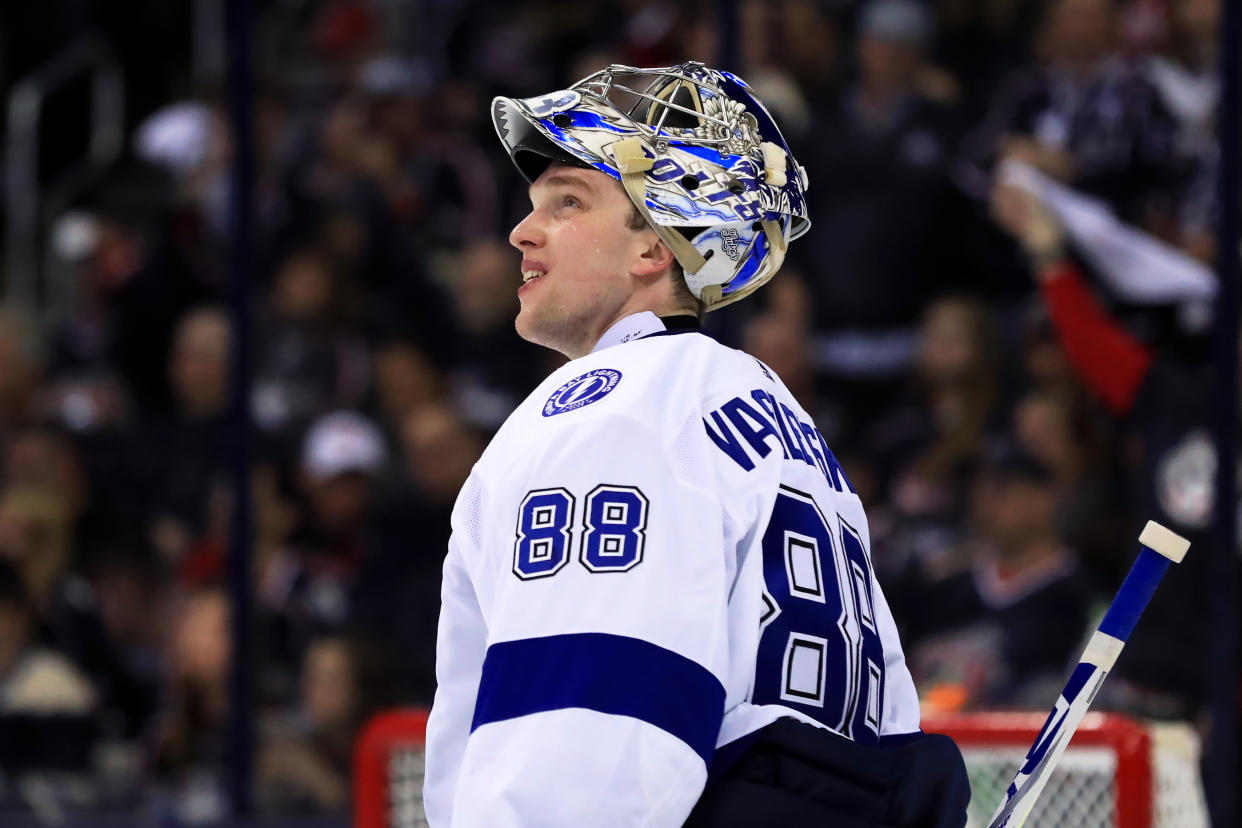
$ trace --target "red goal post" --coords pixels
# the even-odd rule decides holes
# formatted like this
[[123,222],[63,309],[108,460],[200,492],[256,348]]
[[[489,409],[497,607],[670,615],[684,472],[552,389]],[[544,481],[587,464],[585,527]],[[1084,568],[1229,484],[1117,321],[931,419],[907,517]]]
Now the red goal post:
[[[1114,714],[1089,712],[1084,718],[1027,823],[1040,828],[1207,828],[1208,820],[1198,766],[1198,740],[1193,730],[1186,724],[1156,724]],[[426,828],[422,795],[427,709],[410,708],[382,713],[366,724],[357,741],[354,762],[355,828]],[[968,828],[984,828],[1043,723],[1047,713],[983,712],[923,717],[923,730],[949,734],[959,744],[966,760],[972,791]]]
[[421,708],[407,708],[380,713],[371,719],[363,728],[356,742],[354,754],[354,828],[425,828],[427,824],[423,808],[422,792],[426,728],[429,710]]

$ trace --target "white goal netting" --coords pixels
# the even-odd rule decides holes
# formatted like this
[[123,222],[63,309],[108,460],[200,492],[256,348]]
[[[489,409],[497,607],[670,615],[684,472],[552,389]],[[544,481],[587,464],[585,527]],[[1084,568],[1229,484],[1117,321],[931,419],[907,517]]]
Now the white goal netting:
[[428,828],[424,810],[422,792],[423,784],[424,756],[421,749],[392,751],[388,764],[388,793],[386,805],[390,820],[388,824],[391,828]]
[[354,756],[354,792],[355,828],[428,828],[423,805],[424,749],[427,711],[419,709],[384,712],[370,721],[359,737]]
[[[1208,828],[1207,808],[1199,772],[1199,739],[1188,725],[1143,723],[1121,716],[1093,713],[1087,714],[1030,815],[1027,824],[1041,828]],[[925,728],[952,735],[963,751],[972,790],[968,828],[984,828],[1003,797],[1043,722],[1043,714],[987,713],[938,718],[925,722]]]
[[[1110,714],[1087,714],[1026,823],[1041,828],[1208,828],[1206,803],[1200,778],[1198,737],[1188,725],[1145,723]],[[426,828],[422,794],[426,711],[400,711],[379,716],[360,738],[355,760],[356,828]],[[963,751],[972,790],[968,828],[985,828],[1043,722],[1043,714],[1013,713],[980,713],[927,719],[923,728],[952,735]]]

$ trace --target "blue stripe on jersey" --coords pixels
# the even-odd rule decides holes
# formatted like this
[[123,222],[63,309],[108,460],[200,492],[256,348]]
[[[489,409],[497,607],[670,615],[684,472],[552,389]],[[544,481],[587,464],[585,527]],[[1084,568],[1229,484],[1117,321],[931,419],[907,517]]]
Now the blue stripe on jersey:
[[551,710],[581,708],[638,719],[666,731],[687,744],[708,764],[712,757],[723,716],[725,688],[708,669],[685,657],[641,639],[598,633],[581,633],[515,640],[489,646],[483,665],[471,732],[486,724]]

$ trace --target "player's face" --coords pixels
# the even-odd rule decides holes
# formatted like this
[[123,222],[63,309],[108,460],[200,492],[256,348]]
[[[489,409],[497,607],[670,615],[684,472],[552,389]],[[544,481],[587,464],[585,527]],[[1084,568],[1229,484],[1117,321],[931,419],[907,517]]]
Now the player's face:
[[525,339],[556,350],[572,358],[588,353],[604,332],[619,319],[642,308],[636,302],[639,285],[635,271],[641,270],[643,249],[649,248],[655,233],[649,229],[635,230],[626,225],[632,213],[631,203],[619,183],[603,172],[552,164],[530,187],[532,210],[511,232],[510,241],[522,254],[522,284],[518,291],[521,308],[515,323],[518,333]]

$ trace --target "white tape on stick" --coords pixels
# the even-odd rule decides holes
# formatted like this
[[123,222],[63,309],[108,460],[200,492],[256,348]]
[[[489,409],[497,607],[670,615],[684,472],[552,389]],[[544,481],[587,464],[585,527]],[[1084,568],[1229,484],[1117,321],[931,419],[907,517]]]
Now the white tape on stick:
[[1155,521],[1148,521],[1139,538],[1141,543],[1175,563],[1180,563],[1184,558],[1190,545],[1189,541]]

